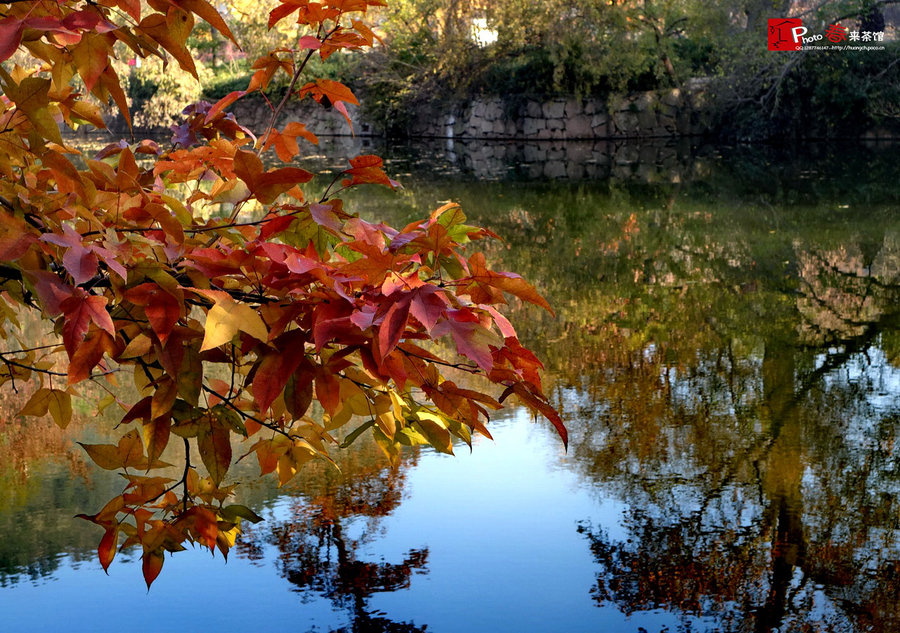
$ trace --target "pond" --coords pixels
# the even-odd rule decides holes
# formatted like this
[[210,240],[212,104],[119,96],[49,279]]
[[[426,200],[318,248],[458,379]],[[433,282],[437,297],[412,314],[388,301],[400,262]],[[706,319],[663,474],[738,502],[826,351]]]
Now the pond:
[[[121,487],[114,474],[92,469],[73,442],[97,436],[90,409],[66,431],[9,415],[0,422],[0,614],[7,630],[161,631],[189,627],[335,632],[342,631],[669,631],[895,631],[900,629],[900,180],[896,146],[714,147],[616,144],[463,145],[442,143],[379,150],[406,189],[361,191],[346,206],[400,225],[449,200],[459,201],[473,223],[486,225],[505,238],[486,251],[498,269],[518,271],[534,282],[557,310],[556,318],[525,305],[510,306],[522,340],[546,360],[549,391],[571,431],[568,453],[548,425],[514,409],[490,423],[495,440],[458,447],[454,458],[426,450],[408,453],[398,470],[390,470],[374,445],[362,443],[339,457],[343,474],[314,463],[299,484],[279,489],[269,480],[243,486],[240,499],[267,519],[249,529],[226,562],[200,549],[173,556],[148,594],[135,556],[124,553],[105,576],[95,558],[98,529],[72,516],[94,511]],[[235,474],[246,482],[255,474],[245,460]],[[15,412],[16,397],[4,395],[4,407]]]

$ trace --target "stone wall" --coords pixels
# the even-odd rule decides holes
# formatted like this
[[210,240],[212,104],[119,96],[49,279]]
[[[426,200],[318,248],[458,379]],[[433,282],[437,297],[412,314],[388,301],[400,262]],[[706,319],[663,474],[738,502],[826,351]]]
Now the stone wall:
[[[333,108],[325,108],[309,99],[301,102],[289,103],[282,114],[279,125],[287,121],[298,121],[304,123],[308,129],[317,135],[328,136],[356,135],[361,136],[381,136],[382,132],[363,117],[358,106],[346,104],[353,126],[352,131],[343,115]],[[256,133],[261,133],[269,122],[271,112],[266,104],[260,99],[246,98],[235,103],[230,109],[235,115],[238,122]]]
[[513,106],[499,98],[479,99],[453,107],[435,106],[417,114],[409,130],[410,136],[470,139],[584,140],[589,139],[654,138],[702,135],[712,131],[711,121],[702,112],[703,98],[702,87],[686,90],[675,89],[664,92],[647,92],[612,98],[607,101],[596,100],[556,99],[544,102],[528,100]]
[[[702,112],[703,98],[702,87],[683,90],[675,89],[664,92],[644,92],[602,101],[594,99],[555,99],[544,102],[527,100],[514,105],[499,98],[485,98],[459,104],[435,104],[416,112],[407,132],[410,137],[430,137],[464,139],[569,140],[642,138],[666,138],[706,134],[713,130],[708,118]],[[333,109],[325,109],[309,101],[288,106],[282,119],[303,121],[318,135],[350,135],[350,128],[342,115]],[[236,103],[232,108],[240,122],[255,131],[261,131],[268,122],[269,110],[261,101],[246,99]],[[348,106],[356,136],[377,136],[382,134],[380,127],[367,119],[358,107]]]

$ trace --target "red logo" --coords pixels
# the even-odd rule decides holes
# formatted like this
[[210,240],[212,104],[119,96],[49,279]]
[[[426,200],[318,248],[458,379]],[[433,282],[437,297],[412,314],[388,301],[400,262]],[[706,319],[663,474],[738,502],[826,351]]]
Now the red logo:
[[806,28],[802,26],[802,21],[799,19],[783,18],[768,19],[768,50],[781,51],[790,51],[799,50],[802,45],[802,37],[806,32]]
[[843,41],[847,39],[847,28],[842,26],[838,23],[829,25],[825,33],[825,37],[830,41],[835,44]]

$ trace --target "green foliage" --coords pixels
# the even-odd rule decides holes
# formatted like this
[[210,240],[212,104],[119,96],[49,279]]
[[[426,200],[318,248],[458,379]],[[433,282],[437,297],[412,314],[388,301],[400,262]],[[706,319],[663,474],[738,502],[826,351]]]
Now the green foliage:
[[[166,127],[180,122],[180,114],[185,105],[199,100],[201,95],[201,85],[207,81],[211,74],[205,65],[198,60],[195,62],[199,77],[199,81],[174,63],[165,63],[157,57],[148,57],[129,76],[128,88],[135,116],[135,125],[149,128]],[[242,84],[246,87],[246,78]]]

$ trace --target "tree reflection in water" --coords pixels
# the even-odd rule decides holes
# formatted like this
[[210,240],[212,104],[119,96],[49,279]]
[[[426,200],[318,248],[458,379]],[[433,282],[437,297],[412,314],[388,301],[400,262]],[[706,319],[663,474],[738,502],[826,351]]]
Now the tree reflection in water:
[[321,483],[301,496],[291,498],[287,519],[267,521],[246,534],[246,538],[236,546],[241,556],[260,557],[263,543],[276,546],[278,553],[278,566],[282,575],[302,594],[314,593],[330,600],[336,610],[344,612],[350,621],[349,627],[333,629],[332,633],[413,633],[427,630],[412,623],[393,621],[368,609],[368,599],[377,592],[389,592],[408,588],[413,574],[427,574],[428,548],[408,550],[400,563],[364,560],[360,553],[366,543],[378,534],[380,522],[400,505],[408,469],[416,463],[414,454],[396,470],[391,469],[372,443],[341,457],[342,476],[331,473],[314,473],[308,480]]
[[[598,487],[630,503],[624,526],[631,537],[619,542],[586,522],[579,526],[601,568],[592,594],[599,603],[614,603],[626,614],[653,608],[713,617],[719,631],[900,631],[900,547],[897,510],[900,482],[895,453],[900,431],[900,373],[895,344],[900,306],[900,249],[890,235],[867,259],[853,243],[824,249],[795,242],[796,271],[780,279],[735,283],[714,255],[695,268],[709,276],[695,285],[668,275],[667,283],[679,287],[649,286],[639,309],[653,311],[644,329],[628,322],[629,311],[600,334],[613,362],[585,388],[563,388],[572,411],[584,415],[573,429],[576,462]],[[675,294],[683,309],[670,313],[660,307]],[[652,330],[671,333],[662,343]],[[739,305],[727,297],[742,294]]]

